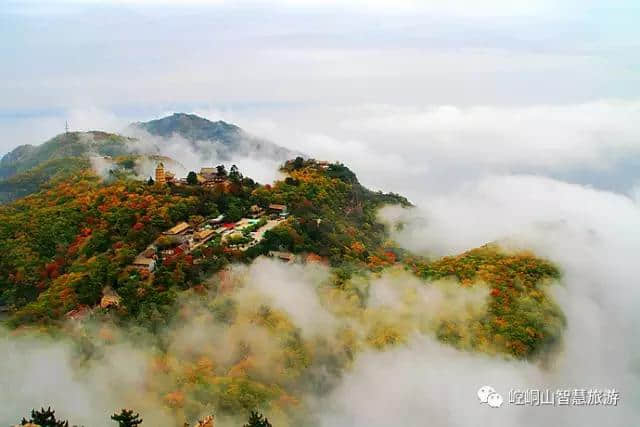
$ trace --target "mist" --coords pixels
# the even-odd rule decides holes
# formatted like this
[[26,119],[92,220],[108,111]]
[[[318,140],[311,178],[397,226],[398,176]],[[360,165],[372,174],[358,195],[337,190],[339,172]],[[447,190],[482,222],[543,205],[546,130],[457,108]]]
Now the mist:
[[[502,426],[567,425],[632,425],[640,415],[638,405],[640,378],[637,341],[631,338],[639,324],[640,293],[636,285],[640,269],[634,260],[640,248],[640,206],[628,197],[543,178],[527,176],[497,176],[473,184],[455,193],[431,200],[428,206],[399,214],[398,209],[390,208],[380,213],[390,222],[402,221],[405,227],[393,237],[407,247],[430,256],[453,254],[489,241],[499,241],[504,247],[533,249],[535,253],[553,260],[562,268],[563,279],[551,289],[567,317],[568,324],[562,347],[549,364],[507,361],[456,351],[423,336],[415,336],[408,347],[385,353],[371,353],[358,359],[354,370],[321,408],[326,426],[383,426],[387,425],[420,426],[427,420],[434,425],[464,426],[477,424]],[[532,407],[507,405],[496,411],[478,404],[474,391],[486,383],[506,397],[510,389],[562,390],[580,388],[617,389],[622,399],[617,407]]]
[[[427,420],[434,425],[468,426],[478,423],[501,426],[631,424],[638,418],[640,379],[639,349],[632,335],[639,325],[640,292],[635,284],[640,271],[635,258],[640,251],[640,213],[637,170],[624,169],[640,150],[637,128],[631,124],[639,113],[636,103],[600,103],[560,107],[464,108],[442,107],[411,110],[387,107],[331,108],[273,114],[261,119],[238,112],[196,111],[211,119],[224,119],[291,149],[302,151],[315,158],[341,161],[354,170],[365,185],[409,195],[416,206],[413,210],[391,207],[380,209],[379,219],[388,225],[392,238],[407,249],[431,258],[456,254],[492,241],[506,248],[531,250],[559,265],[563,277],[549,289],[568,320],[560,347],[542,361],[520,361],[456,350],[437,341],[433,332],[441,319],[470,318],[485,310],[488,287],[474,286],[473,291],[461,289],[456,282],[427,283],[401,271],[389,271],[379,277],[355,278],[352,286],[369,290],[365,308],[353,307],[346,295],[334,294],[327,285],[332,275],[324,266],[287,265],[264,259],[233,268],[231,297],[242,314],[232,326],[220,325],[197,300],[185,301],[167,332],[169,353],[184,361],[202,356],[214,361],[220,374],[240,363],[238,349],[249,343],[253,354],[249,369],[257,377],[277,381],[273,367],[281,364],[280,348],[274,344],[269,332],[251,320],[266,307],[281,315],[280,327],[297,329],[310,349],[322,343],[338,355],[347,329],[359,352],[353,363],[340,362],[336,376],[334,366],[314,365],[301,417],[322,426],[422,426]],[[156,361],[156,350],[133,343],[131,330],[120,331],[113,360],[120,354],[140,363],[134,373],[123,367],[107,379],[100,361],[78,368],[69,343],[7,337],[3,338],[3,354],[29,354],[25,357],[10,357],[4,366],[4,390],[11,384],[25,384],[7,396],[0,422],[15,422],[33,406],[52,404],[60,414],[77,423],[103,426],[109,412],[123,405],[133,406],[150,420],[164,411],[166,384],[150,385],[143,372]],[[214,154],[205,155],[179,136],[161,138],[140,134],[135,150],[175,158],[178,177],[204,166],[237,164],[242,173],[266,184],[279,177],[278,162],[253,153],[224,161]],[[475,391],[487,383],[508,398],[509,389],[616,388],[621,397],[618,407],[522,407],[506,404],[498,411],[478,404]],[[367,341],[381,323],[402,337],[398,345],[380,351]],[[121,383],[139,392],[140,398],[120,394]],[[602,172],[612,177],[613,186],[600,188]],[[155,425],[169,427],[174,419],[160,415]],[[44,381],[30,374],[44,367],[50,372]],[[289,417],[277,413],[268,415],[287,426]],[[192,417],[203,415],[212,408],[191,408]],[[223,418],[221,425],[237,425],[240,420]],[[581,179],[571,179],[570,171],[581,170]],[[69,390],[65,398],[54,392],[59,389]],[[144,173],[152,173],[152,161]]]
[[[273,404],[261,409],[276,427],[571,426],[599,425],[632,426],[640,424],[640,285],[640,149],[639,10],[637,0],[526,1],[306,0],[20,1],[8,0],[0,8],[0,156],[21,144],[39,144],[65,131],[101,130],[131,135],[130,124],[182,111],[237,125],[248,133],[309,157],[346,164],[367,188],[406,195],[415,208],[382,207],[377,214],[394,243],[431,261],[495,242],[506,251],[528,250],[558,266],[561,276],[543,286],[567,319],[559,344],[532,360],[453,347],[438,340],[436,331],[443,321],[472,321],[486,314],[492,285],[478,281],[466,288],[453,278],[427,281],[399,267],[354,275],[336,288],[334,270],[314,263],[285,264],[262,256],[249,265],[236,264],[206,280],[200,289],[181,292],[170,314],[155,312],[167,324],[153,333],[104,313],[65,322],[60,331],[46,334],[35,329],[0,330],[0,424],[15,424],[33,408],[52,405],[59,417],[87,427],[113,425],[108,416],[124,406],[141,413],[145,426],[174,427],[215,412],[217,427],[242,426],[248,407],[233,407],[241,382],[273,397]],[[241,174],[265,185],[283,177],[278,166],[287,159],[259,149],[248,137],[231,156],[212,141],[189,141],[176,134],[165,139],[136,130],[130,151],[142,155],[133,168],[137,179],[152,177],[159,158],[178,179],[204,167],[237,165]],[[616,407],[534,407],[509,404],[509,389],[617,389],[621,399]],[[486,384],[506,398],[500,410],[479,404],[475,391]],[[96,155],[89,160],[96,174],[107,179],[114,163]]]
[[[160,155],[175,161],[166,167],[180,178],[186,177],[189,171],[199,172],[201,167],[214,167],[223,163],[228,169],[234,164],[239,167],[242,174],[262,183],[271,183],[282,175],[279,171],[279,166],[287,160],[286,156],[263,150],[245,139],[239,139],[232,152],[218,141],[203,140],[190,141],[177,134],[167,137],[154,136],[143,130],[127,127],[120,131],[136,138],[135,142],[130,144],[130,150],[135,153],[150,155]],[[143,172],[153,177],[154,162],[149,162],[151,167],[146,167]]]

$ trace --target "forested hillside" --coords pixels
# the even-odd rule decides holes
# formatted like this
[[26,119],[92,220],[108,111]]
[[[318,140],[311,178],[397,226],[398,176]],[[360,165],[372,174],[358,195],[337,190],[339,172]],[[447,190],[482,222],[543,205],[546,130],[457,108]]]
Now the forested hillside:
[[132,147],[128,144],[136,143],[134,139],[125,137],[115,134],[97,131],[89,132],[70,132],[61,134],[38,146],[28,145],[19,146],[3,157],[0,161],[0,178],[7,178],[26,171],[51,160],[94,156],[117,156],[129,153]]
[[[282,165],[287,178],[264,186],[243,175],[234,165],[228,173],[222,165],[218,169],[218,185],[203,186],[194,177],[179,185],[139,181],[122,172],[104,180],[89,169],[51,184],[42,191],[0,207],[0,303],[7,315],[6,324],[18,334],[27,334],[36,327],[46,334],[62,334],[76,344],[78,360],[102,360],[112,347],[127,341],[144,354],[150,370],[144,397],[170,413],[177,426],[212,412],[222,420],[240,420],[253,410],[264,411],[276,425],[315,425],[306,399],[328,392],[362,351],[385,351],[404,344],[412,334],[427,334],[457,348],[516,358],[536,358],[554,346],[561,336],[565,318],[546,292],[546,284],[560,276],[554,265],[529,253],[509,253],[492,244],[454,257],[431,260],[408,253],[390,240],[389,232],[376,216],[379,208],[389,203],[411,208],[403,196],[368,191],[347,166],[297,158]],[[320,317],[324,326],[308,329],[306,318]],[[292,306],[275,303],[284,294],[296,300]],[[178,239],[182,229],[192,229],[193,237]],[[141,397],[130,396],[130,406],[135,408]],[[141,259],[156,268],[134,266]],[[380,304],[380,293],[395,296]],[[435,301],[445,301],[444,310],[433,305]],[[301,316],[296,313],[299,304],[305,313]]]

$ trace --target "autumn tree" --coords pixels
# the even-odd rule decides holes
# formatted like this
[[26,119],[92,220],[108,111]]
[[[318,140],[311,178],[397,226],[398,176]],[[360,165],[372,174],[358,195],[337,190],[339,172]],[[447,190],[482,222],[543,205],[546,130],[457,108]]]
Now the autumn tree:
[[111,416],[112,420],[117,422],[119,427],[136,427],[142,423],[143,419],[138,414],[134,414],[132,410],[126,409],[122,409],[120,413],[115,414]]

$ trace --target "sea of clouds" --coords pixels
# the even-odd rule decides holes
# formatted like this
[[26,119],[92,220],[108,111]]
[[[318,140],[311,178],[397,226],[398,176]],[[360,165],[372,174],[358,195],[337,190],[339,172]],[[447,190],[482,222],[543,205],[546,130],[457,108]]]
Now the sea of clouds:
[[[640,349],[632,337],[640,324],[640,291],[637,285],[640,269],[636,259],[640,249],[640,202],[638,198],[640,142],[640,104],[634,102],[603,101],[574,105],[458,108],[454,106],[406,107],[376,105],[298,113],[294,133],[274,119],[247,120],[247,128],[283,142],[296,142],[296,148],[321,158],[344,162],[355,170],[362,182],[375,188],[407,194],[416,205],[415,209],[384,208],[380,218],[390,223],[402,221],[406,226],[392,236],[406,248],[430,256],[450,255],[496,240],[508,247],[531,249],[559,264],[564,278],[551,290],[566,315],[568,324],[561,351],[545,365],[509,361],[458,352],[419,335],[405,348],[363,356],[333,394],[318,405],[325,426],[380,426],[557,425],[630,425],[640,418]],[[619,407],[563,408],[523,407],[505,404],[499,411],[478,403],[475,391],[484,384],[490,384],[506,397],[510,389],[531,389],[616,388],[622,397]]]
[[[345,162],[369,187],[406,194],[416,206],[412,209],[384,208],[379,218],[390,224],[402,222],[404,227],[393,232],[394,239],[408,249],[432,257],[454,254],[496,240],[508,247],[529,249],[556,262],[564,277],[550,289],[567,317],[568,326],[560,350],[542,363],[516,361],[457,351],[428,336],[415,334],[406,345],[384,352],[371,351],[359,356],[350,371],[324,396],[309,396],[314,417],[321,426],[435,426],[634,425],[640,416],[640,352],[633,333],[638,330],[640,299],[638,254],[640,250],[640,169],[634,167],[640,147],[640,102],[605,101],[563,106],[470,107],[438,106],[425,107],[373,106],[298,109],[257,116],[227,111],[194,111],[209,118],[233,121],[249,132],[317,158]],[[136,391],[135,361],[147,356],[134,350],[130,364],[94,367],[78,379],[66,343],[17,340],[7,337],[0,340],[1,353],[9,355],[0,366],[1,422],[14,420],[48,396],[61,413],[82,423],[103,419],[106,412],[123,400],[118,391],[123,384]],[[305,334],[315,334],[336,320],[319,306],[313,288],[289,286],[313,283],[318,273],[299,267],[260,262],[247,272],[250,293],[258,293],[297,320]],[[475,393],[482,385],[491,385],[507,399],[510,389],[616,388],[622,396],[617,407],[521,407],[506,403],[498,410],[479,403]],[[217,159],[203,159],[175,137],[161,146],[160,153],[177,159],[189,169],[216,163]],[[266,183],[278,177],[275,161],[264,162],[252,155],[234,161],[244,173]],[[393,304],[395,298],[387,283],[372,294],[372,305]],[[204,330],[188,323],[176,330],[175,344]],[[139,410],[158,407],[152,404]]]

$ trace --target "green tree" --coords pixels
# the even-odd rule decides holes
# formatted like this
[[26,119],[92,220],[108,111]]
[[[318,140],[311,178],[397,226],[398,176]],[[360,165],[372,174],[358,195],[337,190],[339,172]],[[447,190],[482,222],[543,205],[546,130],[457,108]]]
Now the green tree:
[[147,181],[147,185],[154,185],[155,182],[151,176],[150,176],[148,180]]
[[233,182],[239,182],[242,180],[242,176],[239,171],[237,166],[235,165],[236,164],[232,165],[230,170],[229,177]]
[[218,165],[217,167],[216,165],[217,175],[220,176],[226,176],[227,174],[226,169],[224,165]]
[[231,198],[229,201],[226,214],[227,220],[234,222],[239,220],[244,214],[245,210],[240,199],[235,198]]
[[192,171],[190,171],[187,176],[187,183],[190,185],[196,185],[198,182],[197,176],[196,172]]
[[141,424],[143,420],[140,418],[139,414],[134,414],[132,410],[126,409],[122,409],[120,413],[115,414],[111,416],[112,420],[117,422],[119,427],[135,427]]
[[31,412],[31,418],[27,421],[24,417],[21,422],[21,425],[25,425],[30,423],[35,424],[41,427],[68,427],[69,425],[68,421],[58,421],[55,416],[55,411],[50,407],[47,409],[41,408],[41,410],[37,411],[34,408]]
[[129,158],[120,162],[120,166],[124,167],[123,168],[131,170],[135,168],[135,160]]
[[285,183],[288,185],[295,186],[299,185],[299,180],[295,179],[291,177],[286,177],[285,179]]
[[301,156],[297,156],[293,162],[293,169],[296,170],[301,169],[304,165],[304,160]]

